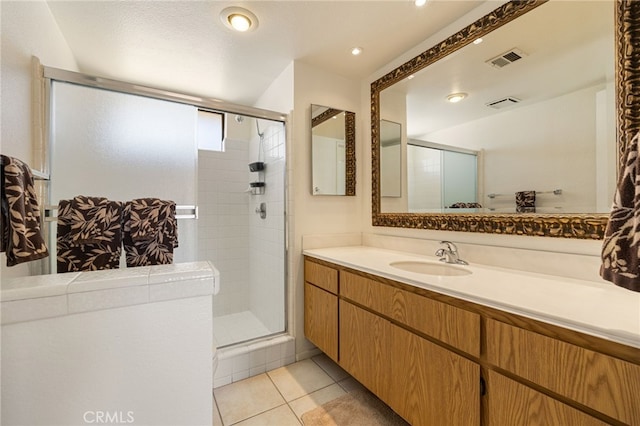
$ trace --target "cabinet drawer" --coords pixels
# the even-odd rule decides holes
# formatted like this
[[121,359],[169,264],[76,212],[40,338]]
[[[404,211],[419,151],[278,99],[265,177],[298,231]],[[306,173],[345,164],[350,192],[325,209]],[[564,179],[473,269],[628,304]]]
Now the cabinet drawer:
[[504,376],[496,372],[489,370],[486,377],[487,389],[484,410],[491,415],[486,416],[486,426],[520,425],[561,425],[592,426],[603,426],[607,424],[578,410]]
[[425,334],[479,358],[480,352],[480,316],[476,314],[457,307],[422,296],[345,271],[341,271],[340,279],[341,283],[340,294],[349,299]]
[[336,269],[313,262],[305,258],[304,267],[304,275],[305,281],[313,284],[334,294],[338,294],[338,272]]
[[488,318],[486,326],[487,352],[488,362],[554,392],[627,424],[640,425],[640,405],[637,398],[640,393],[640,366],[552,338],[505,324]]

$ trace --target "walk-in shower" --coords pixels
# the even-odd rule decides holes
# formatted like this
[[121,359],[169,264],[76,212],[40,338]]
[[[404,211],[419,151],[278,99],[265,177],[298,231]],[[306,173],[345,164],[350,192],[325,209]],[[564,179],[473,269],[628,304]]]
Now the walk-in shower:
[[[207,100],[49,68],[45,68],[50,110],[50,179],[46,184],[50,246],[55,247],[57,202],[77,195],[100,196],[122,201],[145,197],[156,197],[175,201],[178,206],[178,233],[179,245],[174,254],[175,263],[210,260],[220,272],[221,290],[213,299],[214,339],[221,352],[218,384],[225,383],[290,362],[293,358],[291,337],[286,334],[286,232],[285,219],[286,123],[282,115],[268,111]],[[257,350],[264,361],[256,365],[233,361],[235,355],[247,356],[249,350]],[[215,140],[211,143],[200,143],[203,134]],[[55,272],[55,262],[50,265],[50,272]]]
[[[245,116],[243,120],[227,120],[223,151],[198,150],[198,189],[199,209],[198,232],[198,256],[202,259],[212,260],[221,272],[223,287],[214,300],[214,329],[218,346],[222,347],[284,331],[285,293],[285,246],[284,187],[285,165],[285,126],[280,122]],[[261,163],[261,167],[250,168],[257,163]],[[262,187],[251,186],[262,182]]]

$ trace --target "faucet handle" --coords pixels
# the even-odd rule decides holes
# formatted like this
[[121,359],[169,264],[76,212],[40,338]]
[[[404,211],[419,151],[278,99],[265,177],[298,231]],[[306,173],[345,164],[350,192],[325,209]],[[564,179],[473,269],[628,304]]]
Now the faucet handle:
[[453,253],[455,253],[457,252],[457,248],[455,244],[453,242],[449,241],[441,241],[440,244],[443,245],[443,244],[447,246],[447,250],[448,250]]
[[452,242],[448,241],[441,241],[440,244],[442,245],[446,245],[446,250],[445,248],[441,248],[436,251],[435,255],[441,257],[440,261],[457,264],[467,265],[469,263],[459,258],[456,245]]

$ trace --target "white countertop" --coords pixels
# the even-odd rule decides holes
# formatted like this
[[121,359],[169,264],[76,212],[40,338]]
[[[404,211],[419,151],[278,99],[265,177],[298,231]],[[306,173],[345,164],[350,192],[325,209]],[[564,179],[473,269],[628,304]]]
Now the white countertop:
[[461,276],[438,276],[409,272],[389,266],[392,261],[425,261],[439,263],[435,256],[422,256],[409,253],[364,246],[352,246],[304,250],[305,255],[443,294],[520,315],[634,347],[640,348],[640,293],[630,291],[607,282],[586,281],[475,264],[460,267],[471,270],[472,274]]
[[1,323],[5,324],[42,319],[66,315],[177,299],[215,294],[219,291],[220,282],[218,270],[209,262],[189,262],[174,264],[83,272],[79,272],[23,277],[3,280],[0,293]]

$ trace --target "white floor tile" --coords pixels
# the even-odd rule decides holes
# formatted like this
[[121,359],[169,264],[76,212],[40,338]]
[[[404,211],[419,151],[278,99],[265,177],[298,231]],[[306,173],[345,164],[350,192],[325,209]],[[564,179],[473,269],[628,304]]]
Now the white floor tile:
[[224,425],[231,425],[259,414],[284,404],[286,403],[283,398],[267,375],[263,374],[248,379],[215,389],[214,393],[220,413]]
[[282,426],[300,426],[301,424],[298,419],[289,406],[285,404],[236,424],[238,426],[275,426],[273,425]]
[[304,413],[356,389],[364,388],[324,354],[313,358],[297,362],[284,367],[221,387],[214,390],[215,402],[213,421],[213,426],[301,426],[301,417]]
[[309,394],[292,401],[289,404],[291,408],[300,420],[303,414],[339,397],[344,395],[347,393],[337,384],[335,383],[331,385]]
[[267,373],[287,402],[291,401],[330,385],[335,381],[326,373],[311,359],[307,359],[302,361],[285,366]]

